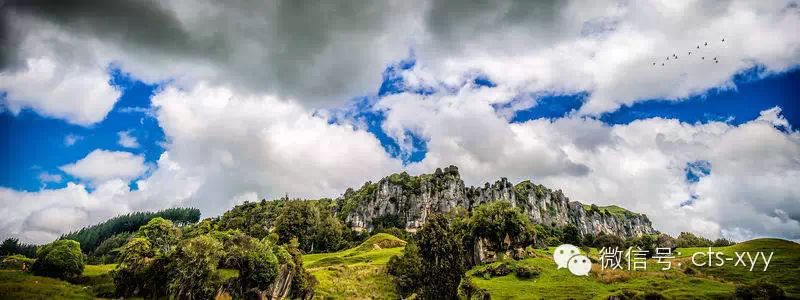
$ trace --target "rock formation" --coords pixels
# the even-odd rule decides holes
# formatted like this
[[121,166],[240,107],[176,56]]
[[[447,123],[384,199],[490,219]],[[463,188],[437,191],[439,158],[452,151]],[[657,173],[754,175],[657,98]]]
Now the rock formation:
[[514,185],[504,177],[492,184],[487,183],[482,187],[466,187],[460,177],[457,166],[450,166],[443,170],[437,169],[435,173],[411,176],[406,173],[393,174],[375,183],[368,182],[360,189],[356,191],[349,189],[338,201],[342,204],[339,213],[346,214],[346,219],[353,227],[369,230],[375,226],[374,221],[389,216],[395,217],[405,224],[407,230],[413,231],[422,226],[430,214],[446,212],[457,207],[471,210],[481,204],[490,201],[508,201],[513,206],[520,208],[536,223],[558,226],[574,225],[584,234],[597,234],[601,232],[626,237],[632,237],[656,232],[645,215],[631,212],[616,206],[602,207],[586,205],[576,201],[571,201],[559,190],[553,191],[543,186],[526,181]]

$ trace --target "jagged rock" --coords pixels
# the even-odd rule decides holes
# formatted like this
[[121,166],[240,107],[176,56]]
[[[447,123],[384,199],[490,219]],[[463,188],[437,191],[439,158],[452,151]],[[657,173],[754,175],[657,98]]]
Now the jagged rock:
[[471,210],[481,204],[492,201],[508,201],[512,206],[520,208],[536,223],[558,226],[574,225],[584,234],[597,234],[602,232],[627,238],[655,233],[649,220],[644,214],[633,213],[615,206],[608,207],[586,206],[576,201],[570,201],[560,189],[554,191],[543,186],[524,181],[515,185],[503,178],[493,183],[487,183],[482,187],[466,187],[455,165],[442,170],[438,169],[432,174],[413,176],[403,173],[390,175],[375,183],[368,183],[358,191],[349,190],[338,201],[351,204],[351,209],[339,212],[346,214],[346,220],[353,228],[371,230],[375,219],[391,215],[399,217],[404,223],[407,230],[413,231],[422,226],[430,214],[447,212],[457,207]]

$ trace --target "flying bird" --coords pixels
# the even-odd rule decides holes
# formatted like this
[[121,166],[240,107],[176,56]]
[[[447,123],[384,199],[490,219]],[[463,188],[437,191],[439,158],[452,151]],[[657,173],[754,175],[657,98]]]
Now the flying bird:
[[704,46],[707,46],[709,44],[706,42],[705,41]]
[[689,50],[688,55],[691,55],[692,52],[690,51]]
[[724,42],[725,40],[723,37],[721,41]]
[[702,57],[700,58],[704,60],[704,57]]
[[660,65],[664,66],[666,64],[663,63]]

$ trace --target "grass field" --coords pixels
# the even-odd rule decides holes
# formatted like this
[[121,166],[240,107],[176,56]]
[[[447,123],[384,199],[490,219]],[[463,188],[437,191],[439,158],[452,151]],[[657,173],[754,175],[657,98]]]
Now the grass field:
[[[492,299],[606,299],[610,296],[644,297],[649,294],[658,294],[668,299],[730,299],[738,283],[768,282],[780,286],[790,298],[800,298],[800,244],[778,239],[758,239],[726,247],[712,248],[734,258],[736,252],[774,252],[768,271],[761,271],[763,266],[750,271],[729,261],[722,267],[701,267],[691,266],[690,255],[696,252],[707,252],[709,248],[679,248],[673,252],[678,256],[673,262],[673,269],[664,272],[654,260],[648,260],[646,271],[601,270],[598,264],[594,264],[590,276],[574,276],[566,269],[557,269],[552,257],[553,248],[534,250],[535,257],[518,261],[506,260],[478,266],[468,271],[464,280],[491,295]],[[376,234],[357,247],[333,253],[308,254],[304,256],[304,265],[319,281],[315,295],[315,299],[398,299],[391,276],[386,273],[386,264],[391,257],[402,253],[405,242],[389,234]],[[110,272],[117,266],[110,265],[86,265],[82,276],[71,283],[55,279],[36,276],[17,270],[0,270],[0,299],[89,299],[110,295],[114,288]],[[504,263],[512,268],[525,268],[539,271],[538,275],[523,279],[512,272],[507,275],[493,277],[485,274],[485,270]],[[227,278],[238,276],[237,270],[221,269],[222,275]],[[590,249],[589,256],[596,259],[598,255],[597,249]]]
[[[789,297],[800,298],[800,244],[780,239],[757,239],[729,246],[712,248],[713,251],[720,251],[727,257],[732,257],[734,261],[726,261],[723,266],[697,267],[696,269],[705,275],[712,276],[724,281],[743,283],[752,283],[760,281],[768,282],[780,286]],[[740,265],[736,266],[736,253],[750,252],[753,256],[760,251],[769,256],[770,251],[774,253],[767,270],[763,272],[763,261],[759,260],[753,271],[749,271],[749,261],[747,267]],[[708,247],[703,248],[679,248],[675,250],[680,253],[684,265],[691,265],[690,256],[696,252],[708,252]]]
[[304,256],[304,267],[315,276],[319,283],[315,290],[315,299],[394,299],[398,298],[390,275],[386,273],[386,264],[390,257],[401,254],[405,242],[389,234],[376,234],[357,247],[333,253],[311,254]]
[[0,270],[0,299],[92,299],[93,297],[90,291],[79,285],[75,285],[61,280],[46,277],[34,276],[28,273],[17,270]]

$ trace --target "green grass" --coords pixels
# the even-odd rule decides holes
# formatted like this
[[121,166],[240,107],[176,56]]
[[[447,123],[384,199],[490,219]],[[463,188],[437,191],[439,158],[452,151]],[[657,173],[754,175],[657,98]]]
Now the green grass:
[[101,265],[85,265],[84,271],[83,271],[82,275],[88,277],[96,277],[106,275],[116,268],[117,264],[105,264]]
[[588,276],[575,276],[566,269],[557,269],[553,260],[549,256],[524,259],[520,261],[508,261],[519,266],[523,266],[541,269],[541,274],[537,277],[530,279],[520,279],[513,274],[486,279],[472,275],[480,266],[469,271],[465,280],[471,280],[473,284],[479,288],[484,289],[494,298],[505,299],[561,299],[565,298],[582,299],[606,299],[610,296],[626,292],[641,295],[653,291],[658,291],[662,295],[669,298],[723,298],[732,294],[734,289],[734,285],[708,279],[688,276],[676,271],[641,271],[631,272],[615,270],[600,271],[598,265],[593,265],[593,272]]
[[[600,213],[608,212],[610,215],[623,217],[628,216],[635,216],[640,214],[638,214],[630,211],[624,208],[614,205],[608,206],[598,206]],[[582,204],[583,209],[588,212],[591,211],[591,205],[587,204]]]
[[28,273],[16,270],[0,270],[0,299],[92,299],[93,297],[89,290],[85,289],[81,286],[72,284],[61,280],[46,277],[34,276]]
[[402,253],[405,242],[390,234],[380,233],[371,237],[360,245],[346,250],[332,253],[309,254],[304,256],[304,266],[319,282],[315,289],[315,298],[320,299],[336,298],[359,299],[391,299],[398,298],[391,277],[386,271],[386,264],[391,257]]
[[[703,274],[715,277],[725,281],[741,283],[752,283],[760,281],[767,282],[780,286],[789,297],[800,298],[800,260],[800,244],[780,239],[757,239],[725,247],[712,247],[713,251],[723,252],[726,257],[732,257],[734,261],[726,261],[724,266],[694,267]],[[763,272],[763,262],[760,257],[754,271],[749,271],[749,261],[746,268],[741,265],[735,267],[736,259],[735,252],[749,252],[753,255],[761,250],[769,257],[769,252],[775,252],[767,270]],[[676,249],[684,264],[691,265],[690,256],[696,252],[707,252],[709,247],[701,247],[697,248],[680,248]]]
[[218,269],[220,275],[224,282],[225,281],[229,279],[239,277],[239,271],[235,269]]

